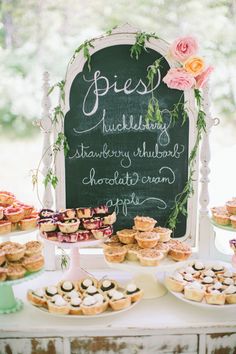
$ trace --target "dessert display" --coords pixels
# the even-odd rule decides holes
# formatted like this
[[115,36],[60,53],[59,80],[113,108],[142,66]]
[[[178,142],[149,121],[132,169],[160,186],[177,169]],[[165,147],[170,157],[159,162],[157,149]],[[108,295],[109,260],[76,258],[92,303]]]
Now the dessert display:
[[211,208],[212,216],[213,221],[217,224],[223,226],[230,226],[234,228],[236,228],[236,198],[232,198],[232,200],[227,201],[224,206],[216,207]]
[[200,261],[195,261],[190,263],[184,268],[180,268],[166,278],[165,283],[169,290],[174,293],[179,294],[179,298],[205,304],[214,305],[236,304],[236,273],[218,262],[212,263],[208,262],[204,263]]
[[0,191],[0,235],[8,234],[19,230],[21,231],[25,231],[33,229],[37,227],[38,214],[34,207],[30,205],[25,204],[20,201],[16,200],[16,197],[10,192],[4,191]]
[[39,213],[38,227],[42,237],[52,241],[64,242],[69,243],[73,243],[81,241],[106,239],[112,235],[113,231],[113,224],[116,220],[116,216],[115,212],[109,213],[107,207],[103,205],[95,208],[86,207],[65,209],[56,212],[50,209],[42,209]]
[[167,257],[175,261],[185,261],[192,255],[191,248],[187,243],[172,239],[170,237],[172,230],[162,227],[155,227],[157,221],[152,218],[140,216],[136,216],[134,219],[134,225],[132,229],[125,229],[117,231],[116,235],[111,236],[108,240],[104,241],[103,246],[105,259],[109,262],[114,263],[120,263],[125,261],[138,262],[143,266],[157,266],[160,264],[161,260]]
[[45,310],[53,314],[64,315],[91,316],[101,314],[105,312],[119,311],[128,308],[133,304],[137,303],[143,297],[143,290],[138,288],[134,283],[129,283],[125,288],[115,280],[111,279],[104,279],[98,280],[93,277],[90,276],[73,282],[67,280],[61,281],[56,285],[40,288],[33,290],[28,290],[27,295],[27,299],[32,305]]
[[16,242],[7,241],[0,243],[0,281],[10,280],[14,280],[22,278],[30,273],[37,272],[43,268],[44,264],[44,258],[42,255],[42,244],[38,241],[30,241],[25,244],[16,243]]

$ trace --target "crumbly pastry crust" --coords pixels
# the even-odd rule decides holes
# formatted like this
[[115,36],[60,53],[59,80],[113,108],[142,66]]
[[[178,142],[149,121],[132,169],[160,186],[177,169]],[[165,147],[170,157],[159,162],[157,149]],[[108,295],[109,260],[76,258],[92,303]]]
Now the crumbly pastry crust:
[[33,290],[28,290],[27,294],[27,298],[30,303],[38,307],[45,307],[43,308],[47,307],[47,301],[46,297],[44,297],[42,298],[34,294]]
[[96,315],[102,313],[106,311],[108,307],[108,301],[105,297],[103,303],[96,303],[95,305],[89,306],[85,306],[82,302],[81,306],[82,314],[90,316],[91,315]]
[[56,230],[57,228],[57,226],[55,222],[52,218],[45,218],[38,221],[39,230],[42,232],[52,232]]
[[24,209],[21,207],[9,207],[7,208],[6,208],[4,213],[6,217],[9,221],[13,223],[17,223],[18,222],[24,218]]
[[162,242],[168,242],[170,240],[171,236],[172,230],[168,229],[169,228],[159,227],[155,227],[153,230],[153,232],[156,232],[159,236],[159,241]]
[[26,272],[26,269],[22,266],[18,264],[14,265],[13,266],[12,264],[8,266],[7,271],[7,279],[11,280],[15,280],[18,279],[23,278]]
[[6,191],[0,191],[0,203],[3,204],[9,205],[13,204],[13,203],[15,200],[15,195],[13,193]]
[[137,245],[139,244],[131,244],[123,246],[127,249],[126,258],[129,261],[138,261],[138,257],[137,256],[139,250],[140,252],[141,248]]
[[226,215],[222,214],[218,214],[217,213],[213,214],[213,220],[218,224],[223,226],[227,226],[230,225],[230,216],[225,214]]
[[134,219],[134,225],[136,230],[141,231],[152,231],[152,230],[157,222],[155,219],[148,217],[140,216],[136,216]]
[[4,234],[12,232],[11,231],[11,222],[6,220],[0,220],[0,234]]
[[85,207],[83,208],[76,208],[77,217],[80,219],[85,218],[89,218],[93,217],[94,212],[92,208]]
[[69,314],[70,310],[70,307],[68,303],[66,305],[60,306],[54,304],[51,300],[47,300],[47,303],[48,311],[52,313],[58,314],[65,315]]
[[6,257],[8,261],[13,262],[20,260],[24,256],[26,248],[25,245],[20,245],[22,244],[12,242],[11,244],[5,246],[4,245],[2,249],[4,250]]
[[37,255],[32,255],[28,257],[25,257],[22,262],[23,266],[28,270],[26,271],[32,272],[36,272],[42,269],[44,265],[44,257],[40,254],[35,254]]
[[131,244],[135,243],[135,236],[137,235],[137,231],[136,231],[132,229],[122,229],[124,230],[117,231],[117,235],[121,243],[126,244]]
[[154,249],[145,249],[138,251],[138,252],[137,256],[142,266],[158,266],[160,261],[163,257],[163,254],[160,252]]
[[226,203],[226,208],[229,213],[233,215],[236,215],[236,200],[232,199],[234,200],[231,200],[227,202]]
[[18,224],[20,229],[20,230],[24,231],[36,228],[37,224],[37,217],[32,217],[28,216],[30,217],[25,217],[24,219],[20,220]]
[[188,259],[191,255],[192,254],[191,247],[185,243],[177,240],[171,240],[169,243],[170,248],[168,254],[173,260],[178,261],[183,261]]
[[168,253],[170,248],[169,245],[163,242],[158,241],[158,242],[154,248],[155,249],[161,252],[162,254],[163,252],[164,257],[166,257]]
[[25,254],[26,256],[30,256],[36,254],[38,254],[42,252],[43,246],[42,242],[38,241],[30,241],[25,244],[26,248]]
[[135,237],[136,240],[139,246],[140,247],[145,249],[146,248],[152,248],[156,246],[158,241],[159,241],[159,237],[157,233],[153,232],[139,232]]
[[68,221],[63,222],[59,222],[57,223],[60,231],[63,233],[72,233],[77,232],[78,229],[80,224],[80,220],[78,219],[70,219],[74,222],[66,222]]
[[125,256],[127,252],[127,250],[123,247],[111,247],[113,248],[108,248],[104,249],[104,253],[105,257],[108,262],[116,263],[120,263],[124,261],[125,260]]
[[205,297],[206,301],[208,304],[217,305],[223,305],[225,304],[226,296],[224,293],[219,293],[215,294],[210,292],[205,292]]
[[144,292],[142,289],[139,289],[137,292],[130,294],[127,293],[127,297],[128,295],[131,299],[132,304],[134,302],[136,302],[142,299]]

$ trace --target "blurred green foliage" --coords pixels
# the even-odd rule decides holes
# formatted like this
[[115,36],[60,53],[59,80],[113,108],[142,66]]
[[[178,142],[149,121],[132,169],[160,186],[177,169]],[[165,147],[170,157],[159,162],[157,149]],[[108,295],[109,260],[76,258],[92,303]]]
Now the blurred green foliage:
[[236,100],[236,0],[128,0],[83,0],[1,0],[0,21],[0,75],[1,79],[0,94],[0,134],[5,134],[10,131],[13,136],[30,136],[38,130],[32,126],[32,121],[41,117],[42,73],[46,70],[50,72],[52,84],[64,78],[67,64],[75,49],[83,41],[99,34],[118,24],[128,22],[141,29],[150,32],[155,32],[161,37],[170,41],[181,35],[191,34],[196,36],[199,40],[202,53],[215,68],[211,81],[212,87],[213,113],[221,117],[223,122],[236,126],[235,112]]

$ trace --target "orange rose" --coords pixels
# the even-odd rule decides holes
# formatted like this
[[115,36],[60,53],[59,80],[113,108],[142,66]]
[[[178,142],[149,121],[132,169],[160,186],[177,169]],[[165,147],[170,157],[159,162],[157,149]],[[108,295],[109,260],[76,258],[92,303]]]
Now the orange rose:
[[196,76],[200,74],[204,69],[205,68],[205,64],[204,60],[201,57],[193,56],[184,62],[183,66],[186,71],[194,76]]

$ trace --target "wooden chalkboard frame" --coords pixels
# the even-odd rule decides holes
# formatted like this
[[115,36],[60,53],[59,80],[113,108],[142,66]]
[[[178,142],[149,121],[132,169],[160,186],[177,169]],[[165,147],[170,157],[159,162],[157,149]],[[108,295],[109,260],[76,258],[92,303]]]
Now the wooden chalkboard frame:
[[[89,49],[91,55],[102,49],[110,46],[126,44],[131,45],[135,43],[135,37],[138,31],[139,30],[127,24],[119,27],[112,31],[112,33],[108,36],[101,37],[93,41],[94,48]],[[188,200],[188,213],[186,231],[185,235],[180,239],[184,240],[188,238],[188,242],[193,246],[196,246],[197,203],[198,193],[199,166],[198,162],[199,158],[197,156],[196,170],[194,178],[195,180],[193,187],[194,187],[194,195]],[[69,65],[67,70],[65,82],[65,102],[60,102],[64,115],[69,111],[69,97],[71,85],[77,74],[81,72],[86,62],[82,52],[81,51]],[[65,162],[63,151],[58,153],[55,164],[56,172],[59,182],[56,188],[56,209],[64,208],[66,204],[65,177]],[[186,109],[189,115],[189,155],[194,145],[196,135],[196,122],[197,116],[195,107],[194,90],[186,90],[184,97],[186,104]],[[175,64],[168,56],[168,52],[169,44],[161,39],[151,39],[146,46],[160,53],[167,61],[171,68]],[[55,126],[55,135],[57,130]]]

